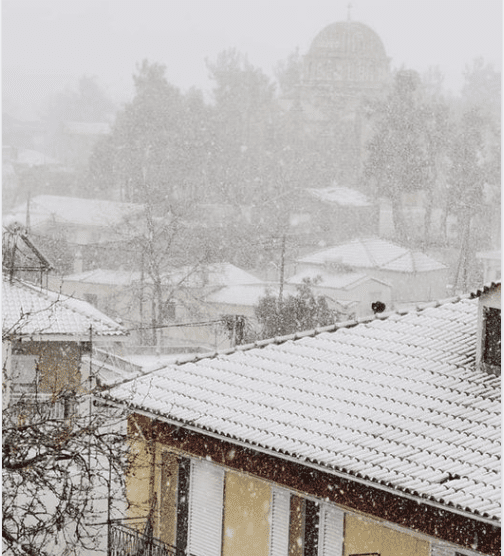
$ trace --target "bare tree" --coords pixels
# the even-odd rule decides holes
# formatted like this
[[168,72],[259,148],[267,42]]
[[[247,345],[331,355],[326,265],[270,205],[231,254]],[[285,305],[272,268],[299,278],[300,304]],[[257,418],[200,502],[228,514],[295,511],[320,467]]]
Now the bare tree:
[[[76,389],[63,388],[48,395],[37,391],[37,379],[28,393],[5,396],[2,417],[3,522],[2,527],[3,553],[16,556],[56,554],[83,554],[104,553],[107,547],[107,524],[118,511],[123,516],[123,484],[128,458],[128,447],[123,414],[94,401],[93,394],[96,389],[87,379]],[[4,385],[9,391],[15,378],[9,360],[12,356],[10,346],[16,339],[16,326],[3,331],[2,337],[4,350],[3,373]],[[31,318],[26,315],[21,319]]]

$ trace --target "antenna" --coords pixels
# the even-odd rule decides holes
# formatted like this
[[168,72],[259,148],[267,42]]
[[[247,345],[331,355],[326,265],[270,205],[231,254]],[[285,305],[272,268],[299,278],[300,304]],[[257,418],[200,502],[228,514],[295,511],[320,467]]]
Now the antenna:
[[352,7],[353,7],[351,2],[349,2],[347,6],[347,20],[350,21],[351,21],[351,11]]

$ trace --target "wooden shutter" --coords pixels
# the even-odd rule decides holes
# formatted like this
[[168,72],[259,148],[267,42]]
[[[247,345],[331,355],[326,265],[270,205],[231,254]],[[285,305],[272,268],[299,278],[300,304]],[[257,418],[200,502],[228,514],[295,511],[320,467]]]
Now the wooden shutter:
[[270,550],[269,552],[270,556],[288,556],[289,544],[289,528],[290,506],[290,493],[282,489],[272,488],[271,519]]
[[342,556],[343,552],[343,538],[344,512],[336,508],[322,503],[321,507],[320,518],[319,541],[319,556]]
[[191,465],[189,512],[188,551],[192,556],[220,556],[221,552],[222,536],[223,490],[224,470],[209,462],[192,460]]

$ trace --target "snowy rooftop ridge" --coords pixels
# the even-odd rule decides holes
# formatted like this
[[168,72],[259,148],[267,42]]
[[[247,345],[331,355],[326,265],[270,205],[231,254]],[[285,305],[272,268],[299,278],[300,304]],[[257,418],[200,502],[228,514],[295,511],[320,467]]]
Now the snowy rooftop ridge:
[[18,279],[10,280],[4,276],[2,287],[2,326],[4,334],[9,332],[13,337],[30,336],[52,336],[89,337],[91,332],[94,336],[123,336],[127,333],[121,326],[88,303],[29,283]]
[[387,488],[467,514],[492,521],[500,518],[500,378],[476,370],[475,363],[477,304],[478,291],[465,296],[422,305],[416,311],[386,314],[265,341],[223,352],[200,356],[159,369],[115,387],[105,397],[157,418],[184,424],[203,433],[208,432],[274,453],[279,457],[290,457]]
[[[113,226],[118,224],[128,217],[135,215],[144,210],[144,206],[138,204],[117,202],[107,200],[82,198],[52,195],[37,195],[30,199],[29,208],[31,228],[48,223],[58,223],[91,226]],[[8,225],[15,222],[22,223],[26,221],[27,203],[24,202],[3,215],[3,224]]]
[[408,249],[379,238],[358,239],[318,251],[297,260],[297,262],[318,265],[337,263],[356,268],[373,268],[398,272],[426,272],[436,270],[443,270],[447,267],[424,253]]

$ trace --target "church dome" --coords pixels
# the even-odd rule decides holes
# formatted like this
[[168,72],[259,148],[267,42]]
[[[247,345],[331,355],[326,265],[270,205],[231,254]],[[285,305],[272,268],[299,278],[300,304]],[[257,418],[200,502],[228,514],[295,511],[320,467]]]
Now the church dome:
[[308,55],[317,57],[324,56],[365,56],[365,57],[382,59],[386,58],[386,54],[384,46],[380,38],[371,28],[364,24],[352,21],[332,23],[321,30],[312,42]]
[[331,24],[322,29],[313,40],[310,48],[303,61],[303,75],[302,79],[305,86],[314,86],[319,87],[324,84],[333,88],[333,91],[344,89],[376,90],[381,89],[388,80],[389,72],[389,62],[381,39],[371,28],[364,24],[352,21],[344,21]]

